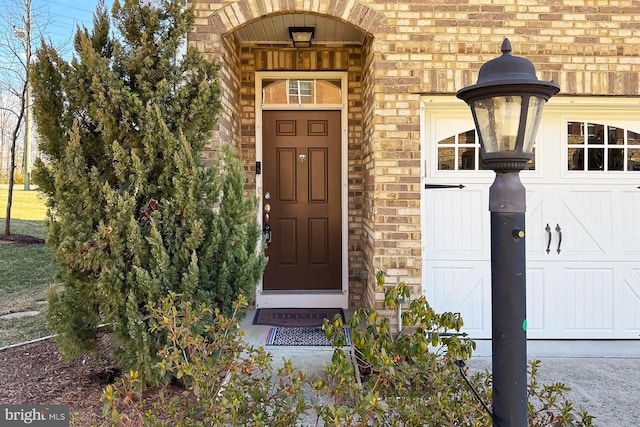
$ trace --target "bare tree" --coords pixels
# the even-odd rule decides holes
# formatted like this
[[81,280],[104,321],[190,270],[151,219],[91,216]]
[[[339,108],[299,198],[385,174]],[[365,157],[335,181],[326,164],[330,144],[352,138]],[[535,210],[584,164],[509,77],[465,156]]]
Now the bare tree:
[[[15,0],[6,3],[8,9],[0,18],[4,23],[5,33],[0,35],[0,56],[2,60],[0,67],[0,91],[4,97],[14,98],[14,102],[10,101],[0,109],[16,116],[10,136],[9,163],[9,185],[4,235],[10,235],[11,210],[12,206],[14,181],[14,174],[16,166],[16,149],[21,132],[30,133],[30,124],[28,119],[30,114],[29,64],[31,63],[33,34],[34,34],[32,0]],[[23,162],[30,162],[29,147],[25,147]]]
[[0,92],[0,177],[9,171],[8,157],[12,132],[16,125],[17,116],[15,114],[17,107],[16,99],[3,92]]

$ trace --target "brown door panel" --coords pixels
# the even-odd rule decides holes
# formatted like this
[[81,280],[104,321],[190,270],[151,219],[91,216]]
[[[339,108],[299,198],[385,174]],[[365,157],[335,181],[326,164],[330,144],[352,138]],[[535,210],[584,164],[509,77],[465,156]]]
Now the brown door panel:
[[263,143],[263,165],[264,193],[270,193],[270,199],[263,202],[270,204],[269,221],[272,232],[272,240],[266,251],[269,261],[264,276],[263,289],[268,290],[341,290],[341,229],[340,158],[340,112],[336,111],[266,111],[263,117],[264,128]]

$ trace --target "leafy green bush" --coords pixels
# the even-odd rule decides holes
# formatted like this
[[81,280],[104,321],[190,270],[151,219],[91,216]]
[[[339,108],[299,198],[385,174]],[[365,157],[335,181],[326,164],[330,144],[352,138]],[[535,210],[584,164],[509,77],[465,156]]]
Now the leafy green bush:
[[[332,403],[319,408],[319,414],[326,423],[339,421],[341,426],[372,425],[389,426],[430,425],[466,425],[470,426],[491,424],[489,414],[482,409],[473,393],[462,380],[456,361],[469,358],[475,346],[474,341],[456,336],[463,323],[458,313],[436,313],[427,303],[423,296],[410,302],[407,310],[402,313],[402,332],[393,335],[389,318],[380,318],[377,312],[369,308],[362,308],[355,311],[348,321],[355,349],[355,358],[351,358],[341,347],[334,350],[333,363],[328,369],[328,381],[314,384],[315,390],[324,398],[329,398]],[[394,308],[404,299],[409,299],[409,289],[403,284],[386,292],[385,301],[387,307]],[[342,327],[338,318],[333,324],[325,323],[325,329],[328,336],[341,335]],[[480,374],[472,378],[473,385],[484,390],[488,383],[488,376]]]
[[[332,365],[328,367],[328,380],[313,384],[320,398],[329,399],[330,404],[314,407],[326,424],[346,426],[408,426],[423,425],[446,426],[491,426],[492,420],[488,407],[491,400],[491,375],[486,371],[476,373],[469,378],[465,360],[471,357],[476,343],[458,334],[464,322],[458,313],[436,313],[423,296],[411,301],[399,320],[402,324],[402,332],[393,335],[389,318],[381,318],[376,311],[366,307],[356,310],[347,322],[351,332],[355,352],[354,357],[344,352],[345,337],[340,319],[324,323],[327,335],[334,338],[335,347]],[[563,394],[569,389],[562,384],[540,385],[537,378],[539,361],[532,361],[530,366],[529,399],[529,427],[592,426],[592,418],[585,410],[576,411]],[[409,288],[402,283],[385,292],[385,306],[393,308],[410,298]],[[383,275],[378,275],[379,285],[384,284]]]
[[230,318],[223,316],[218,309],[213,310],[205,305],[196,306],[174,293],[163,299],[160,306],[151,308],[153,327],[168,335],[170,342],[160,353],[161,359],[156,368],[162,372],[168,372],[183,383],[185,387],[184,392],[167,400],[161,393],[151,405],[137,398],[144,383],[137,372],[131,372],[116,385],[107,387],[103,395],[104,415],[112,418],[114,425],[231,426],[293,426],[305,409],[305,401],[301,391],[305,379],[303,373],[293,368],[289,362],[274,376],[272,372],[270,354],[266,353],[263,347],[255,348],[246,345],[236,319],[236,314],[247,304],[243,298],[234,306],[234,312]]
[[[469,376],[463,361],[469,358],[474,348],[474,342],[458,335],[463,320],[455,313],[436,313],[422,297],[413,300],[402,315],[403,331],[399,334],[391,334],[390,321],[368,308],[358,309],[348,320],[356,356],[347,350],[342,318],[338,316],[324,324],[325,332],[334,343],[334,353],[325,378],[308,379],[288,361],[276,375],[272,373],[270,356],[262,347],[254,348],[246,345],[233,315],[230,320],[204,306],[198,308],[174,294],[152,310],[154,327],[171,337],[170,344],[163,349],[157,369],[168,372],[181,380],[185,386],[183,394],[167,400],[161,394],[154,404],[137,399],[136,388],[141,381],[137,373],[131,373],[116,386],[108,386],[103,396],[105,415],[111,417],[114,425],[210,425],[295,426],[306,420],[308,425],[363,426],[491,426],[490,411],[481,404],[491,402],[491,375],[485,371]],[[592,426],[592,417],[584,410],[576,411],[563,395],[568,390],[563,384],[541,385],[537,381],[538,361],[531,362],[529,390],[529,427]],[[409,296],[409,289],[401,284],[385,293],[387,306],[393,307]],[[234,308],[240,309],[243,301]]]

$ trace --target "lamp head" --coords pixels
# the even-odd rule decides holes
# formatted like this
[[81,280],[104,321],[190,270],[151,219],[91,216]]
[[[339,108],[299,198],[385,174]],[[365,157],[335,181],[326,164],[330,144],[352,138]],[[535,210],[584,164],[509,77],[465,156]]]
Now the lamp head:
[[559,86],[553,82],[542,81],[537,78],[533,64],[528,59],[512,56],[510,40],[505,38],[502,45],[502,56],[487,62],[479,70],[478,80],[476,84],[459,90],[456,95],[470,106],[478,134],[482,150],[482,157],[490,168],[497,171],[521,170],[531,158],[535,139],[545,103],[552,96],[559,92]]
[[315,36],[315,27],[289,27],[289,35],[294,47],[311,47],[312,41]]

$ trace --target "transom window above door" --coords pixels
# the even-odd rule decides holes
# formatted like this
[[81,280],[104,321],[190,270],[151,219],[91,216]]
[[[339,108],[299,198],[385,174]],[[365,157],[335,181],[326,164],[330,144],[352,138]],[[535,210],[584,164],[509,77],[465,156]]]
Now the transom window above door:
[[[467,170],[489,170],[480,155],[480,143],[475,129],[471,129],[445,138],[437,142],[437,166],[438,170],[450,170],[454,171]],[[535,170],[535,147],[532,159],[525,165],[525,170]]]
[[623,128],[590,122],[569,121],[567,125],[567,155],[567,167],[569,171],[640,171],[640,134]]
[[342,83],[340,79],[262,79],[262,100],[263,104],[297,105],[308,104],[340,104],[342,101]]

